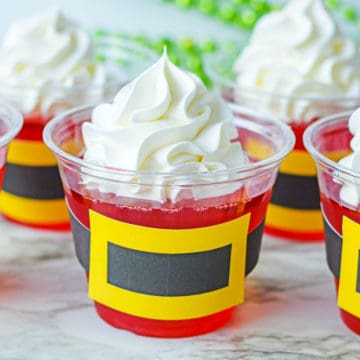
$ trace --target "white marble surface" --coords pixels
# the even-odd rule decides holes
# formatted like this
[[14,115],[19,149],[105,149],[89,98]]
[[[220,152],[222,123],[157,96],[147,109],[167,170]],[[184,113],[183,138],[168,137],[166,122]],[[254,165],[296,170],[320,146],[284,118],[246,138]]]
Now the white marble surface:
[[301,244],[288,242],[264,236],[261,256],[258,266],[248,278],[246,292],[246,303],[238,307],[235,317],[226,327],[213,333],[186,339],[159,339],[140,337],[124,331],[114,329],[102,322],[96,315],[91,303],[87,298],[85,276],[74,255],[71,235],[47,233],[26,230],[0,221],[0,360],[47,360],[64,359],[68,360],[139,359],[277,359],[360,359],[360,338],[352,334],[342,323],[338,315],[332,278],[326,264],[323,244]]

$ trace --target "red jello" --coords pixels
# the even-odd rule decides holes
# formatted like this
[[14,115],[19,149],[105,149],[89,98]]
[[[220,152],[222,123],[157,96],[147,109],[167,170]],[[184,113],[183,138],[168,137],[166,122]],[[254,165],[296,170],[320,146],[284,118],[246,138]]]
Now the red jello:
[[[21,130],[15,138],[15,139],[22,140],[38,142],[43,142],[42,136],[43,130],[46,124],[51,118],[47,116],[46,117],[40,114],[33,114],[31,115],[24,115],[24,122],[23,126]],[[44,222],[44,223],[27,222],[23,221],[18,218],[10,216],[4,213],[3,217],[10,221],[24,226],[28,226],[34,228],[46,230],[63,231],[70,231],[70,225],[69,221],[52,222],[48,224]],[[54,165],[55,167],[55,160]],[[33,210],[36,211],[36,209]]]
[[[328,197],[323,193],[320,193],[323,211],[332,227],[340,234],[342,234],[342,226],[343,216],[345,216],[360,224],[360,211],[355,211],[348,208],[344,206],[340,205],[340,199],[338,198],[341,185],[336,183],[330,177],[326,179],[329,188],[332,194],[336,194],[336,201]],[[340,313],[342,318],[344,322],[351,330],[360,335],[360,319],[343,310],[340,308]],[[338,289],[339,283],[337,279],[335,279],[335,284],[337,291]]]
[[[322,229],[322,225],[320,223],[318,231],[311,231],[301,228],[302,224],[306,223],[307,219],[304,214],[304,220],[299,213],[298,227],[291,230],[287,228],[284,228],[272,226],[268,223],[266,223],[265,232],[271,235],[281,237],[287,240],[302,241],[318,241],[324,239],[324,233]],[[305,122],[293,121],[288,123],[295,135],[295,143],[294,150],[302,151],[307,152],[304,146],[303,141],[303,135],[307,127],[313,122],[317,120],[317,118],[309,122]],[[313,195],[314,198],[319,198],[319,194],[317,188]],[[302,211],[306,212],[306,210],[299,208],[293,208],[296,210],[301,212]],[[319,215],[319,220],[321,215],[320,210],[320,199],[318,211]],[[306,191],[310,191],[307,188]],[[316,174],[313,175],[315,178]],[[283,209],[286,211],[286,208]],[[280,171],[281,174],[281,168]]]
[[[177,204],[175,208],[171,208],[170,204],[165,204],[160,208],[150,207],[148,202],[140,200],[124,201],[111,199],[113,203],[118,203],[122,205],[115,205],[98,200],[100,194],[93,193],[90,198],[86,197],[71,189],[65,189],[65,193],[68,203],[74,214],[83,225],[89,228],[89,208],[97,212],[117,220],[133,224],[156,228],[185,229],[209,226],[219,224],[239,217],[247,213],[251,213],[249,233],[260,225],[264,218],[267,206],[271,196],[271,190],[252,198],[244,199],[244,191],[235,192],[234,194],[205,200],[186,200]],[[99,303],[95,303],[96,310],[101,318],[115,327],[129,330],[135,333],[147,336],[168,337],[178,337],[191,336],[209,332],[222,326],[230,319],[234,311],[234,307],[209,316],[187,320],[168,321],[147,319],[127,314],[110,308]]]

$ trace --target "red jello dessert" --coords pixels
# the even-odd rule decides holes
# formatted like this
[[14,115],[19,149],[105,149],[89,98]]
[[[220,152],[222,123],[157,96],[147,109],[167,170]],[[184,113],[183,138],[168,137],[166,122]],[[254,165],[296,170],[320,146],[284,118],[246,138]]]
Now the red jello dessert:
[[[168,207],[172,204],[163,204],[161,208],[152,208],[145,202],[134,201],[130,206],[107,203],[97,199],[99,196],[106,199],[106,194],[92,194],[91,198],[85,197],[75,190],[65,189],[68,205],[72,212],[85,227],[89,228],[89,208],[110,218],[132,224],[155,228],[178,229],[184,229],[197,228],[220,224],[232,220],[250,212],[249,234],[258,228],[261,230],[267,206],[271,196],[270,190],[253,198],[245,199],[242,191],[221,198],[196,201],[185,201],[181,204],[177,204],[175,208]],[[209,316],[187,320],[168,321],[148,319],[135,316],[113,309],[95,301],[95,306],[99,316],[114,327],[121,328],[146,336],[167,337],[180,337],[197,335],[209,332],[222,326],[230,319],[235,308],[233,307]],[[130,201],[119,199],[112,202],[122,204]],[[221,205],[209,206],[210,201]]]
[[40,114],[33,115],[24,115],[24,126],[10,146],[9,153],[7,171],[5,176],[1,198],[1,210],[5,218],[13,222],[23,225],[46,230],[51,230],[66,231],[70,230],[70,225],[67,211],[65,203],[63,190],[55,156],[51,152],[44,144],[42,138],[42,133],[45,125],[50,119],[49,115],[45,117]]
[[[226,195],[203,199],[184,199],[177,203],[167,202],[160,204],[152,201],[130,198],[125,198],[89,189],[82,180],[86,173],[87,162],[82,157],[84,144],[79,130],[83,121],[88,121],[92,109],[78,110],[66,117],[59,116],[45,128],[45,140],[55,152],[58,158],[69,209],[73,216],[73,225],[74,239],[78,236],[82,244],[76,244],[78,259],[88,273],[89,255],[84,254],[84,248],[89,248],[89,232],[92,226],[89,220],[89,210],[93,211],[115,220],[129,224],[139,225],[152,229],[196,229],[229,222],[250,213],[250,222],[247,231],[252,238],[252,243],[248,237],[248,249],[254,248],[252,252],[247,253],[246,266],[246,273],[250,272],[256,264],[259,255],[262,227],[267,205],[271,197],[271,190],[275,175],[272,158],[277,156],[278,151],[289,151],[291,144],[291,136],[288,129],[284,127],[290,143],[284,144],[280,134],[275,130],[279,124],[256,122],[252,120],[235,120],[239,130],[239,138],[253,163],[239,172],[240,179],[243,175],[245,180],[239,180],[239,190]],[[113,326],[147,336],[176,337],[190,336],[211,331],[225,324],[231,317],[234,310],[233,306],[206,316],[182,320],[161,320],[136,316],[95,301],[95,306],[100,317]],[[269,137],[261,133],[262,129],[270,130]],[[255,127],[256,131],[247,129],[247,125]],[[52,140],[59,145],[51,145]],[[69,159],[64,162],[64,154]],[[214,192],[219,185],[214,185]],[[56,146],[62,154],[57,153]],[[245,279],[238,278],[239,283]]]
[[[214,56],[208,67],[215,84],[221,87],[225,96],[231,93],[230,99],[241,106],[263,113],[289,125],[295,133],[297,140],[295,148],[282,163],[267,213],[265,231],[288,240],[301,241],[318,241],[324,238],[320,206],[320,198],[316,178],[316,170],[310,156],[303,148],[301,136],[305,129],[318,118],[344,111],[355,109],[360,103],[360,75],[358,69],[360,54],[353,39],[343,32],[341,26],[322,0],[313,1],[289,0],[282,9],[265,15],[257,22],[252,34],[235,60],[227,55]],[[340,57],[345,53],[349,54],[345,64]]]
[[[354,228],[345,232],[351,221],[351,226],[360,226],[360,211],[357,203],[356,192],[360,182],[360,174],[352,168],[349,154],[353,153],[356,142],[350,142],[355,134],[350,132],[351,128],[349,121],[351,113],[341,113],[320,120],[308,128],[304,135],[304,144],[313,157],[317,164],[321,203],[324,221],[327,261],[330,269],[334,276],[336,289],[340,291],[339,286],[343,285],[343,289],[347,289],[346,295],[338,296],[338,303],[341,316],[345,324],[355,333],[360,334],[360,317],[355,315],[360,305],[356,299],[360,299],[359,287],[354,286],[355,278],[360,279],[360,275],[355,273],[357,268],[351,266],[350,270],[345,268],[351,259],[344,257],[353,255],[358,258],[358,249],[353,248],[349,249],[351,245],[351,235],[349,231],[353,234]],[[345,165],[344,159],[349,159],[350,166]]]
[[155,64],[120,90],[111,104],[102,104],[94,108],[77,109],[56,118],[47,125],[44,132],[44,140],[57,156],[70,214],[77,257],[88,276],[89,297],[94,300],[96,309],[101,318],[113,326],[147,336],[168,337],[181,337],[197,335],[214,330],[223,325],[230,319],[235,307],[243,302],[245,277],[255,267],[259,255],[264,219],[279,164],[293,146],[294,138],[289,128],[262,117],[243,113],[236,107],[231,108],[217,94],[209,93],[198,78],[183,71],[170,62],[165,53]]
[[[342,229],[343,217],[346,216],[360,225],[360,211],[350,210],[347,206],[342,205],[339,197],[335,200],[331,199],[323,193],[321,193],[321,201],[323,209],[322,210],[330,224],[335,229],[338,234],[342,235]],[[339,308],[341,316],[344,322],[351,330],[360,335],[360,318],[354,316],[343,309]],[[330,187],[333,189],[332,194],[339,194],[341,188],[341,184],[334,184],[333,179],[329,178],[327,180],[329,183],[328,187]],[[335,284],[337,291],[339,284],[339,280],[335,277]]]
[[[318,119],[305,123],[305,122],[292,121],[288,123],[295,135],[296,140],[294,149],[288,156],[281,165],[277,179],[274,186],[273,196],[270,202],[265,229],[267,233],[284,238],[288,240],[311,241],[316,241],[323,240],[324,235],[320,207],[320,199],[316,175],[316,169],[311,157],[307,152],[303,143],[303,133],[310,124]],[[300,189],[306,189],[306,191],[298,190]]]
[[[55,157],[42,142],[42,130],[46,123],[55,115],[65,110],[83,104],[96,103],[114,94],[125,80],[116,66],[112,66],[109,61],[100,63],[96,61],[94,46],[89,34],[74,22],[63,15],[58,8],[46,12],[32,15],[27,18],[14,21],[9,27],[0,44],[0,99],[15,106],[25,117],[24,128],[12,144],[9,150],[8,166],[6,170],[0,204],[0,209],[4,217],[16,223],[40,229],[69,230],[69,219],[64,199],[64,195]],[[106,53],[108,48],[107,44],[102,44],[102,52]],[[131,50],[126,49],[124,53],[128,55]],[[134,55],[130,60],[137,60]]]

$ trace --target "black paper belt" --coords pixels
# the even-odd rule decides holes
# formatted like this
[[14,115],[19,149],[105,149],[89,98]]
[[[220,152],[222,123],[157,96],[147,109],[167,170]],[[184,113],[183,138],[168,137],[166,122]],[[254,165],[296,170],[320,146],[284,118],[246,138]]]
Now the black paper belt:
[[62,199],[64,195],[62,184],[57,166],[41,166],[37,167],[33,166],[27,166],[8,163],[6,169],[3,186],[3,190],[9,193],[17,196],[35,199]]
[[320,198],[317,179],[317,176],[304,176],[288,174],[279,172],[275,183],[272,196],[271,203],[288,208],[293,208],[307,210],[316,210],[320,209]]
[[[147,262],[158,262],[158,269],[164,266],[164,274],[166,273],[165,267],[169,266],[169,260],[173,269],[170,273],[170,275],[176,276],[176,268],[180,267],[188,269],[188,275],[194,277],[194,274],[208,280],[197,282],[202,285],[201,289],[188,288],[185,280],[179,285],[180,279],[176,282],[176,288],[171,293],[171,289],[167,289],[167,296],[177,296],[180,292],[185,295],[200,293],[217,289],[225,286],[228,279],[228,272],[225,268],[229,266],[231,245],[226,246],[219,249],[199,253],[187,254],[165,254],[147,253],[125,248],[109,243],[108,252],[109,282],[126,289],[129,286],[122,280],[127,278],[126,274],[130,257],[137,257],[138,260],[145,256]],[[89,272],[90,236],[89,230],[79,222],[77,218],[69,210],[73,234],[76,253],[78,259],[85,271]],[[256,229],[249,233],[247,238],[246,259],[246,264],[245,275],[249,274],[254,268],[258,261],[264,224],[263,221]],[[140,280],[137,285],[135,280],[132,284],[131,290],[145,293],[161,295],[161,286],[157,289],[152,285],[151,289],[146,288],[146,281]],[[132,275],[138,273],[139,279],[146,277],[146,269],[140,267],[137,269],[132,269]],[[117,270],[112,272],[111,269],[112,265]],[[135,261],[137,264],[146,263],[141,261]],[[186,279],[183,273],[181,278]],[[222,268],[226,271],[218,271]],[[206,269],[205,273],[200,269]]]
[[[343,241],[342,237],[329,223],[325,216],[323,218],[324,223],[325,239],[327,259],[328,266],[336,279],[340,279],[340,270],[342,250],[342,245]],[[357,274],[357,292],[360,292],[360,260],[358,263],[359,269]],[[359,252],[359,258],[360,256],[360,250]]]

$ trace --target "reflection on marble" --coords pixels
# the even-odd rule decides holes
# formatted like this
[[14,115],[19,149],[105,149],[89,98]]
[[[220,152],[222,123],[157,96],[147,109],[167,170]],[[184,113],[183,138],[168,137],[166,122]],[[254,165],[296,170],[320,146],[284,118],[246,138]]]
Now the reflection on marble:
[[75,258],[70,234],[33,231],[0,222],[1,239],[0,244],[0,360],[46,360],[65,359],[88,360],[119,359],[123,360],[142,359],[289,359],[358,359],[360,355],[360,339],[345,328],[338,315],[333,281],[325,262],[324,245],[320,243],[312,244],[300,244],[283,241],[265,236],[260,260],[256,269],[248,278],[246,286],[246,303],[238,307],[235,317],[227,326],[217,332],[193,338],[181,339],[157,339],[140,337],[124,331],[113,329],[98,318],[91,303],[87,298],[85,277],[83,271]]

